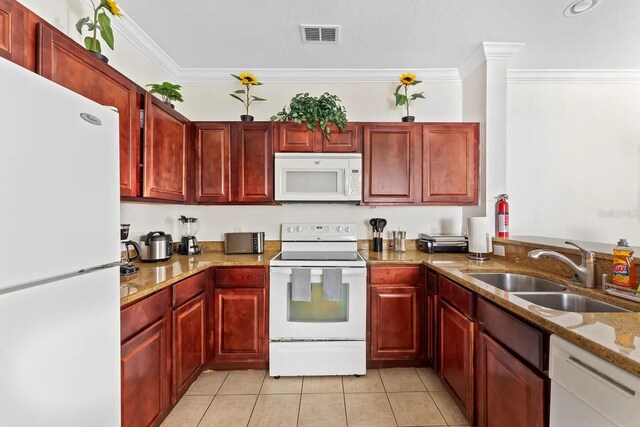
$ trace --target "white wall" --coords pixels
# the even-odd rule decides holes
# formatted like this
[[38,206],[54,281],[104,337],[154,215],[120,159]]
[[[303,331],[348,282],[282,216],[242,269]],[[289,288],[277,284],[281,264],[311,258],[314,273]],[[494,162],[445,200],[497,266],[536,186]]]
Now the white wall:
[[508,88],[508,111],[507,182],[510,198],[511,234],[536,235],[614,243],[620,238],[627,238],[631,244],[640,244],[640,83],[622,84],[511,84]]
[[[161,82],[168,79],[168,76],[143,54],[114,27],[114,51],[111,51],[105,43],[101,42],[103,49],[103,54],[109,58],[109,64],[141,86],[151,83]],[[83,0],[19,0],[23,5],[32,11],[83,46],[82,41],[85,35],[80,35],[76,30],[75,25],[79,18],[92,15],[92,10],[87,2]],[[112,21],[120,19],[112,16]]]

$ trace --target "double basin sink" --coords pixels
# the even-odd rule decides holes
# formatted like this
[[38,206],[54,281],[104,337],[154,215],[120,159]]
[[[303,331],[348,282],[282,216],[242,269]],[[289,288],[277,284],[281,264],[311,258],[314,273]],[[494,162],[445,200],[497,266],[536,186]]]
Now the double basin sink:
[[519,298],[540,306],[561,311],[582,313],[605,312],[628,312],[628,310],[588,297],[571,293],[565,286],[548,280],[528,275],[509,273],[466,273],[467,275],[507,292],[516,294]]

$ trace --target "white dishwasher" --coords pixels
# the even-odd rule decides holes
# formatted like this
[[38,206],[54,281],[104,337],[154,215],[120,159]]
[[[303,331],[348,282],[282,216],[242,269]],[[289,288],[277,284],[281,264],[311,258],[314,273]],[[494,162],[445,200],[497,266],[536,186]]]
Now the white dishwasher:
[[640,378],[555,335],[551,335],[550,349],[551,406],[550,411],[550,427],[567,427],[571,426],[590,427],[628,426],[638,427],[640,423]]

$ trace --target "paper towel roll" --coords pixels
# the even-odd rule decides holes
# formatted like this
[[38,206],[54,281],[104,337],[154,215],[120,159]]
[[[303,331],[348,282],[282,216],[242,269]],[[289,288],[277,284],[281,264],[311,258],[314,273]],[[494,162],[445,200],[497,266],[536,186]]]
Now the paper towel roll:
[[467,220],[467,231],[469,242],[469,253],[477,253],[484,254],[492,252],[492,243],[490,225],[490,221],[488,217],[469,217]]

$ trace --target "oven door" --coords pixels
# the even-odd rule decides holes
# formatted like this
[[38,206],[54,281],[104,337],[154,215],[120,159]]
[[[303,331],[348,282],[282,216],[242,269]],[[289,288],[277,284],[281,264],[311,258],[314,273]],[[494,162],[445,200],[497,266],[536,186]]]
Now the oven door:
[[270,341],[315,340],[364,340],[366,336],[366,268],[342,268],[342,301],[328,301],[323,299],[322,284],[322,269],[311,268],[311,276],[312,290],[310,302],[291,301],[291,284],[292,268],[272,267],[270,271],[270,331]]

